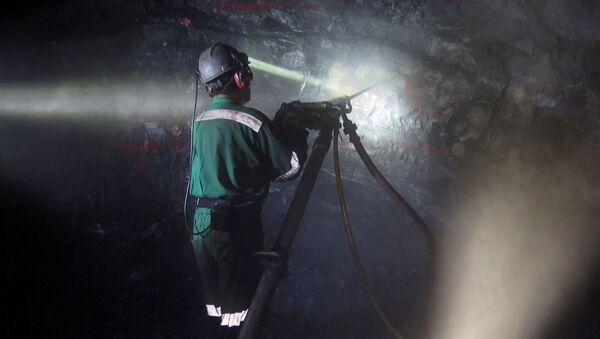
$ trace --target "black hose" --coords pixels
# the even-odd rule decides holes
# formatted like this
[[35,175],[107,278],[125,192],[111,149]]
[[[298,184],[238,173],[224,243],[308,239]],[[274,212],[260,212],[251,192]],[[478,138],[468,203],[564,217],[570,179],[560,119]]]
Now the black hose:
[[186,231],[190,237],[193,236],[193,230],[189,227],[188,223],[187,212],[187,203],[189,196],[189,191],[190,187],[192,166],[193,150],[194,123],[196,117],[197,107],[198,94],[199,80],[199,75],[200,74],[196,73],[195,78],[195,95],[194,106],[190,128],[190,143],[189,166],[189,173],[187,182],[183,208],[184,222],[185,227]]
[[429,259],[429,265],[430,273],[434,271],[436,260],[436,245],[434,236],[431,229],[422,218],[394,188],[378,169],[366,151],[356,131],[357,127],[351,120],[349,120],[346,114],[342,114],[344,128],[344,132],[349,135],[350,140],[354,146],[360,158],[376,181],[400,206],[418,226],[425,235],[428,247],[430,252]]
[[394,326],[388,318],[375,298],[374,294],[368,283],[366,275],[355,244],[352,227],[351,227],[341,176],[338,147],[339,130],[334,129],[333,144],[333,153],[335,173],[337,191],[346,232],[354,264],[359,275],[360,279],[372,305],[383,322],[390,332],[398,339],[405,339]]

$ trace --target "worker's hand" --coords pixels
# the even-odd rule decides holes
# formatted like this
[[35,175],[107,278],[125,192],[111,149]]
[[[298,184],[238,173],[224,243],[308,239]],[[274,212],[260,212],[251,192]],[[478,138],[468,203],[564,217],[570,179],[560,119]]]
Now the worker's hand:
[[298,156],[300,164],[303,165],[307,158],[308,144],[307,139],[309,132],[305,129],[290,128],[285,131],[284,139],[289,148],[294,151]]

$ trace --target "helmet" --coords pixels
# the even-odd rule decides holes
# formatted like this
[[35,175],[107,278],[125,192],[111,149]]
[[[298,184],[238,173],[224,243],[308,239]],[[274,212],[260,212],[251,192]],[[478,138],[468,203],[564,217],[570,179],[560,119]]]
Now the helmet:
[[237,68],[240,68],[245,71],[249,68],[248,56],[244,53],[238,51],[231,46],[220,43],[216,43],[201,53],[199,60],[198,72],[200,77],[201,82],[205,85],[210,82],[231,71]]

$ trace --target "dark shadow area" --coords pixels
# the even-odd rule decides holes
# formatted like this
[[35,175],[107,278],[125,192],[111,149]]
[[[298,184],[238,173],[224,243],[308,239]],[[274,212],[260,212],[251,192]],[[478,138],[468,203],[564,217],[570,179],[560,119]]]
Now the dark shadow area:
[[36,122],[24,119],[2,121],[10,126],[10,130],[3,128],[3,145],[13,147],[13,152],[2,152],[3,163],[10,163],[10,172],[3,172],[0,207],[3,218],[2,273],[7,295],[5,307],[9,315],[2,330],[6,338],[29,337],[160,337],[189,338],[194,336],[202,319],[203,309],[193,257],[183,229],[181,214],[169,199],[169,191],[157,188],[156,180],[137,156],[157,151],[135,147],[134,140],[126,143],[113,131],[114,121],[96,122],[92,124],[57,121]]
[[569,338],[590,339],[596,338],[600,332],[600,268],[596,268],[590,276],[584,287],[568,302],[566,307],[561,311],[556,319],[550,323],[548,327],[540,337],[546,339],[565,339]]

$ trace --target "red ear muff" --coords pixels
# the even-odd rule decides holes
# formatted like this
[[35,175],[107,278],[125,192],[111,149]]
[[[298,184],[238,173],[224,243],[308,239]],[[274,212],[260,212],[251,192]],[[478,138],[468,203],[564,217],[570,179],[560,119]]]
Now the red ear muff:
[[247,87],[248,84],[244,78],[242,70],[239,70],[234,73],[234,80],[236,84],[239,89],[243,89]]

